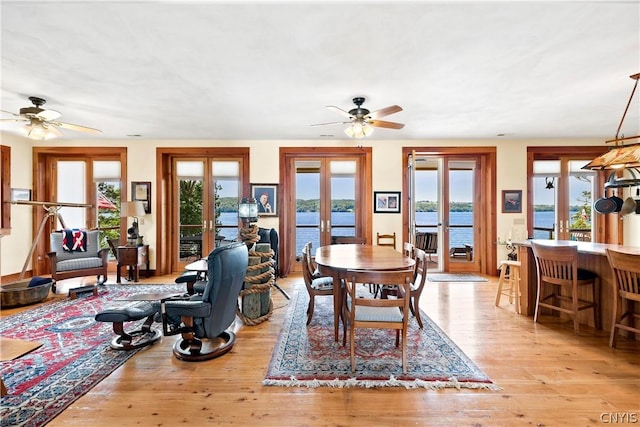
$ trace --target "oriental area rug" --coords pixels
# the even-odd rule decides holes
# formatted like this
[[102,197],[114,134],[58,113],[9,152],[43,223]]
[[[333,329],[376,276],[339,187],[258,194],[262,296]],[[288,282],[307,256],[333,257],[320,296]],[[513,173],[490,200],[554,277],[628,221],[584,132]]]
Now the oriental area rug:
[[472,274],[466,273],[455,274],[439,273],[429,273],[427,277],[429,281],[436,282],[485,282],[489,281],[486,278]]
[[[38,348],[13,360],[1,361],[0,374],[9,393],[1,398],[0,426],[43,426],[140,350],[120,351],[112,350],[109,345],[114,335],[111,323],[97,322],[94,318],[97,313],[106,308],[126,305],[128,301],[120,301],[137,293],[173,292],[180,293],[186,291],[183,285],[100,285],[98,297],[91,294],[80,295],[77,299],[61,298],[7,317],[0,318],[0,333],[2,337],[35,341],[43,344]],[[124,326],[128,330],[136,326],[132,321]]]
[[395,348],[395,331],[375,329],[356,329],[356,372],[351,373],[349,343],[343,347],[341,337],[338,343],[334,342],[333,315],[333,301],[331,297],[323,296],[316,298],[314,314],[310,325],[306,325],[306,313],[309,297],[303,287],[295,293],[288,310],[263,383],[268,386],[305,387],[362,387],[366,388],[385,387],[404,387],[410,389],[425,389],[462,388],[500,390],[429,317],[422,313],[424,329],[420,329],[414,317],[410,316],[407,344],[408,374],[402,374],[402,356],[401,347]]

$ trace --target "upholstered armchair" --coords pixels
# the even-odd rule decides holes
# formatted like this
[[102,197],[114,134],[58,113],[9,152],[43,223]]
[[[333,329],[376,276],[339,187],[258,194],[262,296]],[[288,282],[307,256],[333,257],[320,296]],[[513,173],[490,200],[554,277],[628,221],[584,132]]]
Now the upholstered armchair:
[[[51,252],[47,253],[50,261],[51,277],[56,281],[70,278],[81,277],[96,275],[98,285],[107,281],[107,264],[108,248],[100,249],[98,244],[99,230],[87,230],[86,235],[80,234],[85,241],[82,246],[83,250],[79,247],[74,248],[72,243],[66,243],[64,240],[65,236],[64,230],[51,233],[50,238],[50,248]],[[63,247],[63,243],[67,247],[67,251]]]
[[248,251],[245,244],[239,242],[217,248],[209,254],[207,259],[208,267],[208,278],[203,294],[193,295],[187,299],[173,298],[161,300],[160,305],[164,335],[181,334],[181,338],[177,340],[173,348],[174,356],[180,360],[193,361],[209,360],[229,352],[235,343],[235,334],[229,328],[234,322],[238,305],[238,298],[244,282],[248,264]]

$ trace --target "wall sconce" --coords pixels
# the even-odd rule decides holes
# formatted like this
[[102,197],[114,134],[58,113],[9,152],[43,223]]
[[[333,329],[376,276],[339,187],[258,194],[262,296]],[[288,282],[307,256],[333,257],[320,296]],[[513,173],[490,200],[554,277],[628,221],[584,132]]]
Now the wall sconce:
[[609,143],[613,143],[616,145],[607,152],[597,157],[587,164],[581,169],[596,170],[634,168],[640,167],[640,143],[624,146],[624,143],[631,140],[640,139],[640,134],[629,137],[620,137],[620,131],[632,100],[640,78],[640,73],[629,76],[634,79],[635,83],[617,130],[615,138],[604,142]]
[[127,246],[143,246],[143,236],[139,235],[138,217],[145,215],[145,212],[143,202],[139,201],[131,201],[129,202],[122,202],[121,207],[120,216],[123,218],[133,217],[134,219],[132,226],[127,230],[128,234]]

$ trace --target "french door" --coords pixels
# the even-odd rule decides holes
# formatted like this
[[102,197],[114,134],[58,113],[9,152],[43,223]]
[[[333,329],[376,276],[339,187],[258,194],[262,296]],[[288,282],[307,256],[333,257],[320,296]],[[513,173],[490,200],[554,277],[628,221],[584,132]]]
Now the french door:
[[450,155],[438,156],[422,155],[413,153],[413,167],[409,169],[413,176],[410,180],[412,191],[413,210],[408,217],[413,218],[410,233],[428,233],[437,235],[437,252],[430,255],[430,269],[453,272],[464,271],[479,271],[479,259],[476,242],[480,241],[478,227],[480,210],[476,208],[480,199],[478,195],[480,175],[479,159],[473,156]]
[[312,150],[281,148],[281,168],[283,187],[282,192],[284,203],[282,224],[293,224],[281,230],[286,262],[280,266],[285,271],[297,271],[301,267],[296,261],[306,243],[311,241],[314,250],[320,246],[333,244],[338,236],[364,237],[371,241],[368,224],[370,223],[370,180],[371,172],[367,172],[370,159],[370,150],[346,149],[323,150],[321,155]]
[[237,209],[242,193],[242,188],[240,176],[241,164],[239,160],[211,157],[203,158],[176,158],[172,169],[175,173],[172,192],[173,199],[176,200],[174,217],[177,233],[173,246],[174,271],[180,271],[189,263],[204,257],[216,247],[216,243],[224,240],[235,241],[238,235],[238,224]]
[[595,171],[581,169],[594,157],[593,152],[599,152],[602,148],[594,147],[578,147],[572,152],[570,147],[562,147],[555,153],[553,147],[530,147],[529,152],[529,166],[531,171],[530,190],[530,206],[529,235],[537,239],[590,241],[598,241],[595,231],[598,218],[592,208],[594,200],[603,195],[602,191],[598,191],[601,181]]
[[34,200],[50,202],[52,207],[59,203],[85,205],[80,207],[63,206],[58,209],[62,222],[54,217],[45,224],[40,235],[36,234],[45,215],[43,209],[34,209],[34,238],[38,240],[32,260],[33,275],[44,274],[49,271],[47,254],[49,243],[48,237],[51,232],[65,227],[70,228],[100,229],[100,247],[108,247],[106,240],[126,236],[127,221],[120,217],[120,202],[127,200],[126,177],[126,148],[100,148],[80,147],[76,148],[52,147],[38,147],[33,149],[37,172],[37,180],[34,184]]

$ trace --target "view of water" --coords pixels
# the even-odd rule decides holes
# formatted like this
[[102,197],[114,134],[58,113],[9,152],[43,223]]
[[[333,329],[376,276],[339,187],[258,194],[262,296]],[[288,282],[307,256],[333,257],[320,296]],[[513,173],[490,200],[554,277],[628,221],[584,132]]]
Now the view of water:
[[[296,252],[300,253],[305,243],[311,241],[314,247],[319,247],[319,212],[298,212],[297,221],[300,226],[297,230]],[[451,212],[450,247],[459,247],[465,244],[473,244],[472,223],[472,212]],[[354,214],[349,212],[334,212],[331,219],[333,227],[332,236],[348,236],[353,235]],[[540,227],[553,227],[554,219],[554,211],[535,212],[535,226]],[[416,217],[416,224],[422,224],[433,225],[437,224],[437,212],[417,212]],[[220,217],[222,224],[235,225],[237,221],[237,213],[222,213]],[[221,234],[228,240],[235,240],[237,236],[236,230],[224,229]],[[535,231],[534,238],[549,238],[548,232],[543,231]],[[436,231],[436,227],[418,227],[417,231]],[[469,226],[459,228],[454,226]]]

